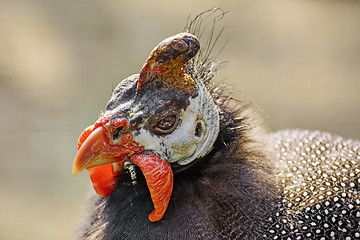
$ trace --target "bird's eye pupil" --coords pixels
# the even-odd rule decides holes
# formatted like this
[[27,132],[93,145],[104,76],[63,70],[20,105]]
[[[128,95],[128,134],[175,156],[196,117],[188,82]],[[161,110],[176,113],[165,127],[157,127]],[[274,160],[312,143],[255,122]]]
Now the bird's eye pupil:
[[171,114],[166,116],[162,118],[157,122],[153,128],[153,131],[158,134],[167,134],[173,132],[176,128],[179,122],[179,115],[175,113],[176,114]]
[[171,129],[174,125],[176,121],[176,116],[174,115],[170,115],[168,116],[167,116],[158,122],[157,127],[163,130],[167,130]]

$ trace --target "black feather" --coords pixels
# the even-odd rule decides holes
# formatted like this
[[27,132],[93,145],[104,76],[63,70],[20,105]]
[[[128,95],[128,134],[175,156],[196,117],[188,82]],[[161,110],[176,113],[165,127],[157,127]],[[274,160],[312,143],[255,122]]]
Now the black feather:
[[[223,17],[225,12],[219,9],[213,9],[200,14],[189,21],[185,30],[207,40],[200,53],[186,64],[185,71],[197,81],[201,80],[207,87],[220,111],[220,131],[212,151],[186,169],[174,170],[174,188],[169,207],[161,221],[153,223],[148,220],[147,216],[153,209],[149,191],[141,171],[134,166],[137,178],[135,183],[128,171],[119,176],[117,189],[108,197],[104,199],[96,195],[90,199],[87,212],[78,233],[79,239],[261,239],[353,239],[360,238],[360,201],[359,196],[360,142],[347,140],[325,133],[296,130],[269,134],[262,129],[261,121],[257,114],[249,108],[250,104],[231,97],[227,88],[211,81],[223,64],[214,62],[212,53],[223,31],[215,32],[217,21]],[[209,24],[204,23],[204,18],[212,19]],[[209,27],[211,33],[205,33]]]

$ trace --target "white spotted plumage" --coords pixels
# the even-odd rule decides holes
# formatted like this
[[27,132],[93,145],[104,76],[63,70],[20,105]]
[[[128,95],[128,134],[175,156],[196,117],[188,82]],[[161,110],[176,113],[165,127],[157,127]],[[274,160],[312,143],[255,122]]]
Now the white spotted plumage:
[[[269,227],[267,235],[268,239],[360,239],[360,194],[359,190],[360,174],[360,156],[359,141],[349,140],[323,132],[303,130],[285,130],[269,135],[269,146],[276,146],[270,151],[274,150],[277,180],[282,191],[280,198],[278,211],[272,218],[273,224]],[[283,223],[282,219],[292,222],[295,227],[290,229],[288,223]]]

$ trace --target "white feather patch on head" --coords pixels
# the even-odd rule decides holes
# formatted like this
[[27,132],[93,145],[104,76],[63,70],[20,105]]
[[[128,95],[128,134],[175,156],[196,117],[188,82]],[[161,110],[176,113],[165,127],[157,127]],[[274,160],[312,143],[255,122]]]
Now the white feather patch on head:
[[[147,129],[143,128],[134,136],[134,140],[146,148],[144,149],[147,150],[152,151],[159,155],[162,159],[172,163],[176,162],[181,165],[186,165],[195,160],[204,156],[211,151],[219,132],[219,111],[210,94],[201,82],[196,81],[198,88],[198,95],[194,98],[190,98],[190,103],[186,110],[181,110],[181,122],[175,130],[171,134],[158,136],[152,133]],[[200,136],[195,135],[197,124],[200,124],[202,129]]]

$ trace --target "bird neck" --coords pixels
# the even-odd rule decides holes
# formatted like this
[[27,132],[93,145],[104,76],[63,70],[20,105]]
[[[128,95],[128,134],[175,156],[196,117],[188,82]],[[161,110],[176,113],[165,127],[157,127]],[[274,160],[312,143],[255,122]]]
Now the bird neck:
[[275,208],[277,194],[269,174],[271,169],[265,164],[257,164],[269,161],[261,153],[254,148],[250,151],[246,146],[246,141],[240,140],[247,132],[238,132],[239,136],[234,133],[221,131],[217,139],[213,150],[193,166],[183,171],[174,174],[174,188],[168,209],[161,221],[153,223],[149,221],[147,216],[154,209],[144,177],[139,169],[134,168],[136,179],[134,183],[134,174],[127,170],[119,176],[118,186],[108,198],[99,198],[98,205],[103,207],[100,215],[102,224],[97,224],[104,227],[104,239],[192,239],[197,236],[202,239],[216,239],[223,235],[230,236],[229,228],[238,236],[251,239],[264,229],[264,222],[268,217],[268,213]]

